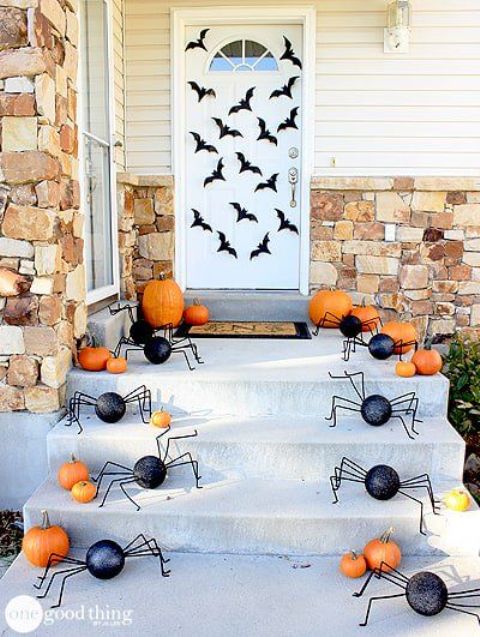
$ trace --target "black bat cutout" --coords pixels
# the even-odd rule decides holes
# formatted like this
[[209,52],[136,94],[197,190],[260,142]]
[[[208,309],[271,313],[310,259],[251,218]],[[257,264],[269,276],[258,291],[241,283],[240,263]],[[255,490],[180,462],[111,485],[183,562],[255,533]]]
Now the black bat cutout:
[[235,129],[230,128],[228,125],[224,124],[220,118],[212,117],[213,120],[217,125],[220,131],[219,138],[221,139],[226,136],[237,137],[243,137],[242,133]]
[[219,180],[226,181],[222,171],[224,167],[223,158],[220,158],[217,164],[217,167],[213,171],[211,175],[204,180],[204,187],[213,182]]
[[259,117],[257,118],[260,129],[260,133],[256,140],[266,140],[275,145],[278,146],[278,141],[276,137],[270,133],[270,132],[266,127],[266,121]]
[[194,81],[189,81],[188,83],[193,91],[197,93],[198,100],[199,104],[206,96],[208,96],[216,98],[216,91],[212,88],[208,88],[202,87]]
[[286,229],[294,233],[299,234],[298,228],[287,219],[285,214],[282,210],[275,208],[277,215],[278,219],[280,220],[280,224],[278,230],[279,232]]
[[244,220],[252,221],[258,223],[258,219],[254,214],[250,213],[238,203],[232,202],[229,204],[234,208],[237,213],[237,223]]
[[285,50],[280,59],[283,60],[288,60],[294,65],[301,69],[302,69],[302,64],[299,58],[295,54],[292,44],[289,39],[285,36],[283,36],[285,45]]
[[228,115],[234,114],[240,112],[241,110],[245,110],[252,111],[250,102],[253,96],[256,87],[252,87],[247,90],[245,98],[241,99],[238,104],[233,106],[229,111]]
[[280,173],[275,173],[268,179],[264,182],[259,183],[255,189],[255,192],[262,190],[269,189],[274,190],[272,191],[277,192],[277,188],[276,185],[279,174]]
[[218,252],[226,251],[229,255],[234,256],[238,260],[238,256],[236,250],[231,246],[230,242],[226,239],[226,235],[223,232],[217,231],[218,237],[220,241],[220,245],[217,251]]
[[199,37],[197,40],[191,41],[187,44],[185,51],[193,50],[199,48],[204,50],[207,51],[207,49],[204,42],[207,34],[210,30],[210,29],[206,28],[208,29],[203,29],[200,33]]
[[270,251],[268,246],[270,242],[269,233],[267,233],[261,243],[259,243],[256,249],[251,252],[250,256],[250,260],[252,260],[257,257],[261,254],[265,253],[266,254],[272,254]]
[[299,107],[294,107],[296,108],[291,109],[290,114],[277,128],[277,132],[281,132],[282,130],[293,129],[298,129],[298,127],[295,120],[298,115]]
[[202,151],[206,151],[209,153],[214,153],[218,154],[218,151],[215,146],[209,144],[204,140],[201,137],[197,132],[190,131],[190,133],[193,137],[196,143],[196,148],[194,152],[197,153]]
[[201,227],[204,231],[213,232],[212,227],[207,223],[206,223],[198,210],[191,208],[193,209],[191,209],[194,215],[194,220],[190,227],[192,228],[197,227]]
[[262,176],[264,176],[260,168],[254,165],[246,159],[243,153],[237,151],[236,155],[241,164],[239,173],[248,172]]
[[301,76],[294,76],[289,78],[288,82],[280,89],[274,90],[271,94],[269,99],[278,98],[284,96],[289,97],[287,98],[293,99],[292,90],[296,82]]

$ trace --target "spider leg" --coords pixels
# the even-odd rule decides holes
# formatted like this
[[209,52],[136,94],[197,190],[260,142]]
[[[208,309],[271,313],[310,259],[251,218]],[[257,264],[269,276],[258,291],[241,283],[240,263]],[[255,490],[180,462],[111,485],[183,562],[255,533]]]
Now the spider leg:
[[[143,533],[139,533],[123,550],[125,555],[141,550],[147,545],[154,544],[155,547],[159,547],[155,538],[148,539]],[[162,559],[164,563],[169,563],[170,559],[163,558],[163,554]],[[141,543],[136,546],[134,545],[141,539]]]
[[78,419],[80,415],[80,405],[88,405],[95,406],[98,399],[94,397],[79,391],[76,391],[70,399],[69,402],[69,409]]
[[[376,568],[371,571],[361,588],[360,591],[353,593],[353,597],[361,597],[371,582],[372,578],[375,577],[378,579],[384,579],[403,588],[408,582],[408,578],[398,571],[394,569],[386,562],[382,561],[379,568]],[[388,568],[388,572],[384,570],[384,566]]]
[[139,409],[141,414],[142,420],[146,425],[150,421],[145,419],[145,413],[146,411],[150,418],[152,413],[151,404],[151,391],[144,385],[142,385],[125,396],[124,399],[125,403],[138,402]]
[[449,598],[452,597],[475,597],[480,595],[480,588],[472,588],[474,589],[469,589],[457,592],[449,593]]
[[138,512],[141,508],[133,498],[129,494],[125,489],[125,485],[131,484],[136,482],[136,478],[129,478],[129,479],[118,482],[121,489],[124,494],[136,508]]
[[171,560],[164,558],[163,553],[155,538],[148,540],[142,533],[141,535],[144,539],[141,545],[124,554],[127,557],[136,557],[149,556],[151,555],[159,557],[159,561],[163,578],[170,576],[171,571],[164,568],[164,565]]
[[[113,486],[117,483],[119,483],[125,480],[125,475],[119,478],[114,478],[110,483],[105,493],[101,503],[98,508],[102,508],[105,504],[109,494]],[[123,489],[122,490],[127,497],[131,500],[131,498],[127,495]],[[134,481],[134,479],[129,477],[129,481]],[[138,506],[134,501],[135,506]]]
[[[92,482],[97,483],[98,481],[97,488],[97,496],[100,489],[101,483],[103,479],[104,475],[118,475],[122,474],[127,475],[127,472],[132,475],[132,469],[118,463],[110,461],[106,461],[104,465],[99,473],[96,478],[92,477]],[[119,471],[107,472],[106,469],[110,466],[117,467],[126,471]]]
[[381,596],[370,597],[368,604],[365,618],[363,622],[358,625],[363,627],[367,626],[373,602],[375,601],[405,597],[405,593],[398,594],[389,595]]
[[[334,327],[338,327],[340,323],[340,319],[328,311],[317,324],[315,330],[312,332],[314,336],[318,336],[320,328],[325,328],[326,324]],[[326,319],[328,315],[334,319],[332,320]]]
[[408,437],[412,440],[416,439],[410,433],[403,417],[398,414],[394,414],[392,411],[392,419],[395,418],[399,419],[401,422]]
[[419,399],[416,397],[415,392],[410,392],[398,397],[391,402],[391,406],[398,407],[403,403],[408,402],[408,407],[394,410],[392,411],[399,413],[404,412],[406,416],[412,414],[412,432],[418,434],[418,432],[415,428],[415,422],[421,423],[422,421],[416,418],[419,405]]
[[160,442],[161,437],[165,435],[170,430],[170,426],[163,431],[157,438],[157,442],[159,453],[159,457],[164,463],[168,456],[170,443],[177,440],[186,439],[195,437],[199,436],[197,430],[190,434],[179,435],[177,436],[172,436],[167,439],[166,448],[162,457]]
[[[360,412],[361,410],[359,404],[355,402],[345,398],[336,395],[332,397],[332,403],[330,416],[326,417],[325,420],[330,421],[334,421],[330,427],[336,427],[337,423],[337,409],[343,409],[356,412]],[[343,401],[348,404],[340,404],[336,401]],[[350,406],[348,405],[354,405],[355,408]]]
[[401,489],[399,489],[398,493],[400,493],[406,497],[416,502],[420,505],[420,520],[419,531],[422,535],[426,536],[427,535],[425,531],[423,530],[424,528],[424,506],[422,501],[409,494],[405,492]]
[[415,341],[405,341],[402,339],[398,339],[400,340],[395,341],[394,346],[395,344],[395,349],[399,349],[398,355],[399,359],[399,361],[403,361],[402,357],[404,353],[403,350],[406,347],[414,346],[416,351],[418,348],[418,343],[415,339]]
[[196,369],[191,364],[188,358],[187,353],[183,347],[174,345],[171,349],[172,353],[179,353],[183,355],[185,359],[187,366],[190,371],[194,371]]
[[57,603],[50,608],[56,608],[60,606],[62,599],[66,580],[70,577],[77,574],[81,573],[87,569],[86,565],[82,565],[81,567],[76,567],[68,569],[64,569],[56,572],[52,575],[45,591],[41,594],[37,595],[37,598],[42,599],[47,596],[56,577],[60,575],[64,575],[62,580],[62,584],[60,589],[59,598]]
[[121,352],[122,346],[127,345],[132,345],[134,344],[132,340],[128,337],[122,336],[119,340],[115,348],[114,352],[114,356],[117,357],[119,356]]
[[364,483],[366,474],[365,470],[357,464],[345,457],[343,457],[339,468],[337,465],[334,470],[334,475],[330,476],[330,482],[332,491],[334,498],[334,504],[338,503],[337,491],[341,487],[342,481],[349,481],[353,482]]
[[[330,378],[340,380],[345,378],[349,380],[356,394],[362,402],[365,398],[365,387],[364,372],[349,373],[345,370],[343,376],[334,376],[329,372]],[[355,383],[353,378],[360,375],[361,393]]]
[[440,503],[439,501],[435,499],[431,482],[430,478],[427,473],[421,475],[402,482],[400,484],[401,488],[405,489],[426,488],[431,503],[433,514],[440,515],[437,509]]
[[37,590],[41,589],[52,567],[53,566],[61,561],[67,564],[76,565],[82,565],[86,562],[67,556],[63,556],[57,553],[53,553],[49,555],[47,565],[44,571],[43,575],[36,577],[41,582],[33,585]]
[[72,426],[74,422],[78,427],[78,435],[80,435],[84,430],[78,417],[69,409],[67,409],[67,421],[65,424],[66,428]]
[[[447,604],[446,607],[447,608],[460,613],[470,615],[476,617],[476,618],[480,624],[480,616],[479,614],[464,610],[464,607],[459,607],[461,606],[451,604]],[[474,608],[476,607],[466,606],[470,608]]]
[[[196,489],[204,488],[198,484],[201,477],[198,472],[198,460],[193,460],[192,456],[190,452],[186,452],[177,458],[166,464],[167,467],[172,468],[181,466],[186,465],[191,465],[196,482]],[[183,458],[187,458],[188,460],[181,462],[177,462]]]
[[144,347],[139,345],[133,345],[132,346],[130,342],[129,345],[131,345],[129,348],[125,350],[125,357],[128,361],[128,356],[130,352],[133,352],[144,351]]

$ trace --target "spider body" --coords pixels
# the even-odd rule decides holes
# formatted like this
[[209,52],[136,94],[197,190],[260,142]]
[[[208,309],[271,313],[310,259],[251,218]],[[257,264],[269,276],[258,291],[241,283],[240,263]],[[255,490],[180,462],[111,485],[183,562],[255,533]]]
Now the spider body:
[[131,542],[123,548],[115,541],[108,539],[98,541],[90,546],[86,553],[84,560],[53,553],[49,557],[47,565],[42,576],[38,577],[39,583],[33,585],[37,590],[41,590],[48,577],[53,566],[61,559],[62,570],[57,570],[52,574],[44,591],[36,597],[43,599],[48,595],[57,577],[62,576],[58,600],[51,608],[58,608],[61,604],[67,579],[86,571],[97,580],[110,580],[119,575],[125,567],[126,560],[130,558],[150,556],[158,557],[162,576],[167,578],[171,572],[163,567],[169,560],[164,558],[162,551],[155,538],[148,539],[142,532]]
[[70,399],[68,405],[66,426],[70,426],[75,422],[79,429],[78,434],[83,433],[83,429],[80,419],[81,407],[85,405],[93,407],[98,418],[104,422],[112,424],[118,422],[125,416],[128,404],[137,403],[143,422],[148,423],[152,413],[151,404],[151,392],[143,385],[123,396],[115,392],[106,392],[97,397],[91,396],[83,392],[76,391]]
[[101,540],[92,545],[87,551],[85,560],[87,569],[91,575],[98,579],[111,579],[117,576],[123,569],[125,565],[125,555],[121,546],[111,540]]
[[359,592],[353,593],[354,597],[361,597],[364,593],[374,577],[378,579],[383,579],[401,589],[401,593],[370,597],[368,604],[365,619],[359,626],[367,626],[372,607],[374,601],[378,601],[405,597],[410,608],[418,614],[427,617],[432,617],[439,614],[446,609],[475,617],[480,624],[480,615],[471,611],[480,605],[477,600],[480,596],[480,588],[472,588],[462,591],[450,592],[444,580],[438,574],[428,571],[420,571],[409,578],[398,570],[394,569],[387,562],[382,562],[379,568],[372,570]]
[[131,323],[129,331],[129,335],[133,342],[137,345],[143,345],[147,343],[154,335],[154,330],[146,320],[140,319]]
[[424,616],[433,616],[438,614],[448,605],[448,590],[446,584],[439,576],[432,572],[424,571],[413,575],[408,581],[406,589],[406,596],[409,606],[417,613]]
[[360,411],[363,420],[368,424],[372,426],[381,426],[387,423],[391,419],[393,410],[392,406],[389,400],[381,395],[375,394],[367,397],[362,401]]
[[340,466],[335,466],[334,473],[330,478],[330,482],[335,504],[339,503],[338,492],[343,482],[354,482],[363,484],[368,494],[373,498],[379,501],[388,501],[400,494],[416,502],[420,507],[420,533],[424,535],[424,507],[423,502],[410,494],[409,490],[425,489],[429,497],[433,513],[437,514],[437,503],[434,497],[432,485],[428,474],[424,474],[402,481],[398,472],[393,468],[384,464],[375,465],[367,471],[357,463],[343,456]]
[[114,392],[106,392],[98,397],[95,406],[95,412],[98,418],[107,423],[116,423],[122,419],[126,412],[126,404],[122,396]]
[[[330,372],[330,377],[334,379],[348,379],[359,401],[335,395],[332,398],[331,411],[326,420],[332,421],[331,427],[337,427],[337,411],[340,409],[359,413],[366,424],[376,427],[383,426],[395,418],[400,420],[405,431],[410,439],[415,439],[412,434],[419,434],[415,429],[415,422],[422,422],[416,418],[419,400],[413,391],[390,400],[380,394],[366,395],[364,372],[349,373],[345,371],[343,376],[333,376]],[[406,416],[411,418],[411,434],[407,426]],[[360,388],[358,388],[354,380],[356,376],[360,378]]]
[[167,476],[167,468],[164,462],[156,456],[146,456],[137,460],[133,468],[133,476],[135,477],[137,484],[146,489],[154,489],[163,484]]
[[104,506],[113,486],[118,485],[125,496],[139,511],[141,507],[126,490],[126,486],[136,484],[142,488],[150,490],[155,489],[163,484],[171,468],[186,465],[191,466],[196,482],[196,488],[202,488],[199,484],[198,461],[194,460],[190,452],[186,452],[175,458],[169,460],[169,450],[171,442],[198,436],[196,429],[193,434],[168,437],[164,451],[162,450],[161,439],[171,430],[168,426],[156,439],[158,456],[151,455],[142,457],[135,462],[133,468],[111,461],[106,461],[98,476],[92,479],[97,485],[97,497],[100,491],[102,482],[105,476],[113,476],[105,492],[100,507]]
[[165,363],[170,357],[172,353],[172,347],[167,339],[163,337],[156,336],[150,339],[145,345],[143,349],[145,357],[149,362],[156,365]]
[[372,357],[378,360],[386,360],[390,358],[394,353],[395,349],[395,343],[393,339],[388,335],[384,334],[375,334],[370,340],[368,344],[368,350]]

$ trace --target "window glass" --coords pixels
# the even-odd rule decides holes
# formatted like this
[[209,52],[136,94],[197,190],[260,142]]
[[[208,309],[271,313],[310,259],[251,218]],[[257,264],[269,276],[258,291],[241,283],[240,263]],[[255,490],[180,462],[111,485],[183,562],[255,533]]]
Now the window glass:
[[239,40],[228,44],[223,47],[217,52],[212,61],[210,67],[210,71],[233,71],[237,72],[266,71],[278,71],[278,66],[274,56],[263,44],[249,40]]

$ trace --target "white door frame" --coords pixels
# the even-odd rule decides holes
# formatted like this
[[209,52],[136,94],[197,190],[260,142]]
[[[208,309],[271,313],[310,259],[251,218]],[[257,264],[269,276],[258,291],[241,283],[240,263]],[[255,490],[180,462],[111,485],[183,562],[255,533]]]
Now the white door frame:
[[299,291],[304,295],[309,295],[310,243],[310,185],[313,168],[314,150],[315,61],[316,57],[315,38],[316,9],[313,5],[286,7],[233,7],[171,8],[171,88],[172,163],[175,185],[175,277],[182,289],[186,289],[186,229],[185,206],[186,162],[186,110],[185,91],[186,75],[184,50],[186,26],[208,26],[226,22],[248,24],[277,24],[278,22],[303,25],[302,115],[301,192],[302,210],[300,226],[300,262]]

